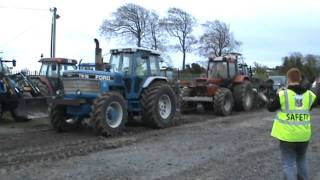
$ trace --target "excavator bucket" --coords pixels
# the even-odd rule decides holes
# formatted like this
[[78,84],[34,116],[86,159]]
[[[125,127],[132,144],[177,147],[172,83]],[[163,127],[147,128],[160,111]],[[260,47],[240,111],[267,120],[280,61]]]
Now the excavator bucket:
[[22,98],[19,100],[19,104],[16,110],[15,111],[16,116],[21,117],[27,118],[28,119],[32,119],[48,117],[48,107],[47,98],[45,97],[25,97],[27,98]]

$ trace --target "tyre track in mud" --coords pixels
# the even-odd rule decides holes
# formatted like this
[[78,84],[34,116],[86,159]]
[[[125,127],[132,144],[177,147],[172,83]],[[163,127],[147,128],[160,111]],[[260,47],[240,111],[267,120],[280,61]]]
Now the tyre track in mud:
[[[189,126],[195,126],[204,121],[211,120],[215,122],[214,125],[228,126],[234,123],[241,123],[247,119],[246,117],[255,116],[262,111],[254,111],[250,114],[242,113],[234,113],[233,115],[226,117],[218,117],[211,114],[193,114],[185,115],[175,127],[160,130],[156,130],[147,127],[134,125],[128,126],[123,134],[115,137],[106,138],[95,136],[87,131],[73,132],[59,134],[54,132],[53,130],[40,130],[37,132],[30,132],[10,135],[7,139],[13,143],[7,142],[7,148],[4,143],[0,148],[0,174],[5,173],[29,166],[33,164],[50,164],[50,162],[70,158],[76,156],[83,156],[95,152],[127,146],[131,145],[140,141],[146,140],[149,136],[158,136],[176,128],[183,128],[182,125]],[[2,138],[1,141],[7,140],[6,138]],[[238,119],[234,116],[242,116]]]

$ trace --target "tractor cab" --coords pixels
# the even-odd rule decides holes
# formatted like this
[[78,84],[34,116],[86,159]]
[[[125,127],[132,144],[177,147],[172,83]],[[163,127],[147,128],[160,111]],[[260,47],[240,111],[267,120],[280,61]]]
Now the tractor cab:
[[141,48],[125,48],[123,49],[114,49],[110,50],[111,55],[109,63],[110,65],[110,72],[119,73],[123,74],[126,90],[126,92],[130,98],[136,99],[139,98],[139,94],[144,84],[151,83],[147,81],[148,77],[153,77],[160,76],[160,69],[159,65],[160,61],[160,52],[152,50]]
[[38,75],[32,77],[33,81],[40,89],[42,95],[44,96],[48,96],[55,95],[57,90],[61,89],[62,87],[61,83],[61,79],[63,72],[70,70],[76,70],[77,68],[77,61],[72,59],[62,58],[43,58],[37,61],[41,63],[41,67]]
[[64,71],[71,70],[76,70],[77,68],[77,61],[72,59],[60,58],[43,58],[38,61],[42,64],[40,70],[40,75],[43,75],[49,77],[57,78],[61,77]]
[[159,65],[160,61],[159,55],[160,57],[160,52],[152,50],[141,48],[127,48],[123,49],[114,49],[110,50],[111,55],[109,63],[110,63],[111,68],[111,72],[121,72],[125,74],[126,75],[133,75],[141,77],[148,76],[159,76],[160,74],[160,69]]
[[238,72],[237,62],[239,54],[229,54],[231,55],[221,56],[222,57],[209,58],[208,69],[208,78],[213,79],[233,79],[236,75]]

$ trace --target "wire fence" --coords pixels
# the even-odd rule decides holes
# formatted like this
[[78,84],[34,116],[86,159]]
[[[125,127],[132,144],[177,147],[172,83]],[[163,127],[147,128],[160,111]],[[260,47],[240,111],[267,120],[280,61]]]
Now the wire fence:
[[18,74],[21,72],[22,73],[29,76],[40,75],[39,71],[29,70],[11,70],[10,73],[11,75]]

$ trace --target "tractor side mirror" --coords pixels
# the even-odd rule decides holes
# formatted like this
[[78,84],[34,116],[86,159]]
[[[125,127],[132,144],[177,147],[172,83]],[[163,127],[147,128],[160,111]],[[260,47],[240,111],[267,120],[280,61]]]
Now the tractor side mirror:
[[16,67],[16,60],[12,60],[13,67]]

